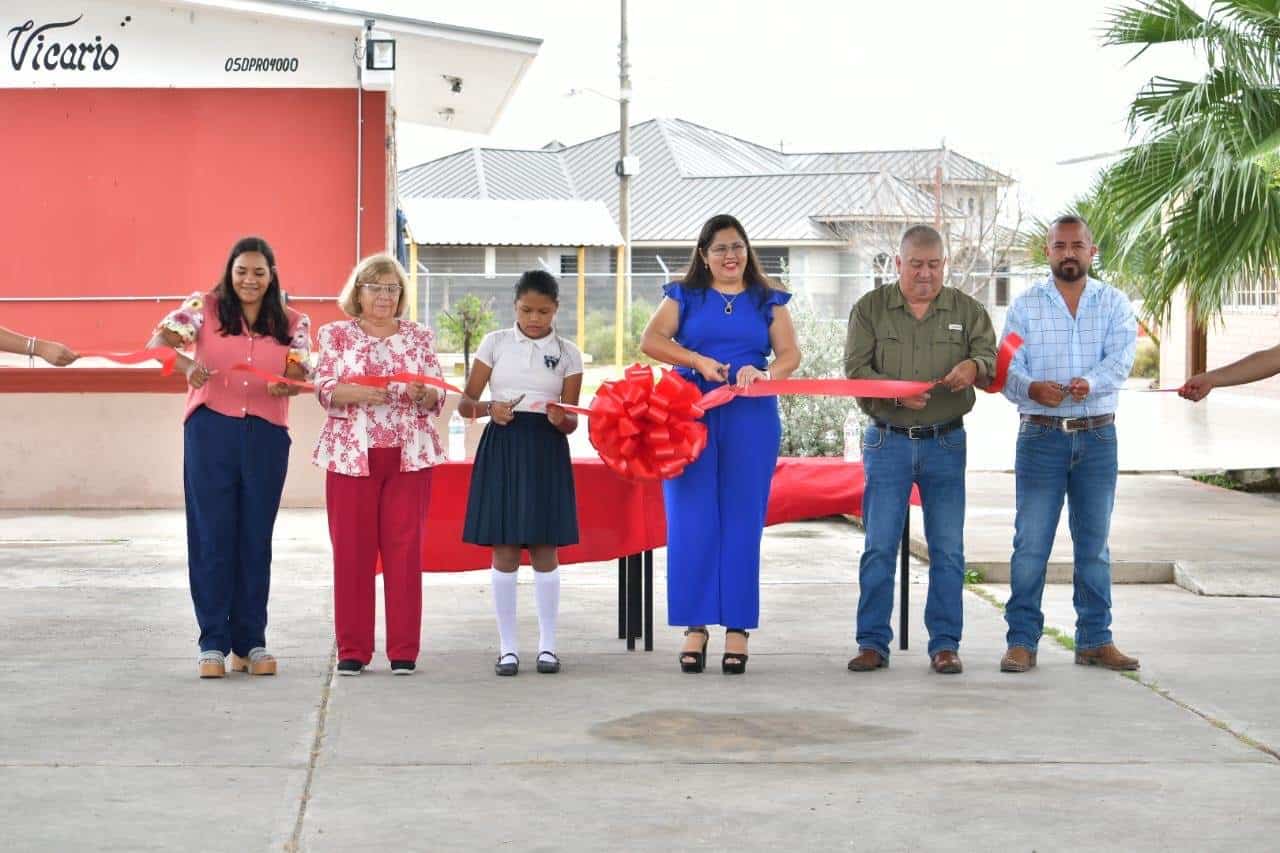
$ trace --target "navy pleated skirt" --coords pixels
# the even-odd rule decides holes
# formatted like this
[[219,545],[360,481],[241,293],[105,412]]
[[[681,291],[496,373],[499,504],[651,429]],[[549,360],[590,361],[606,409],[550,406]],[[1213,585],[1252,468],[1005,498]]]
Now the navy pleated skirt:
[[513,421],[504,427],[491,422],[484,429],[474,462],[463,534],[464,542],[483,546],[504,545],[569,545],[578,543],[575,490],[567,436],[554,427],[542,413],[517,412]]

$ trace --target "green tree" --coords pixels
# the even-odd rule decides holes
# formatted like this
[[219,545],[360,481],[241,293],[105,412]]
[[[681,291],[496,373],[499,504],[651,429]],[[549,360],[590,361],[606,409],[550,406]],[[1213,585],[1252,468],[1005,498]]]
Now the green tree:
[[439,350],[449,352],[463,351],[464,357],[464,376],[469,377],[471,352],[484,335],[496,328],[496,320],[492,308],[492,300],[484,301],[474,294],[469,294],[454,302],[450,311],[442,311],[438,322],[440,335]]
[[[849,412],[857,407],[854,398],[810,395],[782,395],[778,399],[783,429],[780,452],[784,456],[840,456],[843,452],[843,428]],[[793,375],[798,378],[844,378],[843,357],[847,326],[843,319],[820,315],[805,292],[797,292],[788,305],[802,354],[801,365]]]
[[1105,169],[1091,193],[1081,202],[1100,245],[1105,247],[1104,264],[1111,277],[1139,286],[1149,317],[1167,318],[1176,290],[1183,285],[1200,322],[1217,315],[1236,281],[1259,278],[1280,268],[1280,3],[1275,0],[1214,0],[1203,17],[1181,0],[1150,0],[1116,9],[1105,24],[1104,44],[1139,47],[1136,56],[1161,43],[1190,45],[1205,62],[1205,72],[1198,81],[1155,76],[1133,99],[1129,119],[1134,144],[1118,162]]
[[[589,309],[586,318],[584,344],[586,350],[592,357],[593,364],[613,364],[616,356],[614,309]],[[646,362],[651,361],[640,352],[639,345],[645,327],[656,309],[654,305],[642,299],[632,300],[628,325],[623,340],[623,363]]]

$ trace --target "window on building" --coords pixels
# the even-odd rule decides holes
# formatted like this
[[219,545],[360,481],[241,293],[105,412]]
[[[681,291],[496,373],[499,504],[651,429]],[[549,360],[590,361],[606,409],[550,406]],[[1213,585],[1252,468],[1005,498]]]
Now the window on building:
[[874,286],[878,288],[886,285],[892,280],[890,277],[890,271],[892,264],[892,259],[887,253],[878,253],[873,260]]
[[995,302],[996,306],[1009,306],[1009,294],[1010,280],[1007,274],[1008,270],[1008,266],[1002,266],[997,269],[997,275],[995,279]]
[[578,259],[576,254],[562,254],[560,257],[560,275],[576,275],[578,272]]
[[1224,304],[1224,309],[1246,312],[1257,312],[1276,313],[1280,301],[1277,296],[1280,289],[1280,271],[1273,271],[1262,276],[1247,280],[1242,280],[1233,287]]

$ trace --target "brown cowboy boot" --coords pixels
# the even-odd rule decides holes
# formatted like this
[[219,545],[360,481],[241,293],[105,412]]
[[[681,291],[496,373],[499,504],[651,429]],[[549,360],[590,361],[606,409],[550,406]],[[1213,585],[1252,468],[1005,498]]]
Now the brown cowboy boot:
[[1111,642],[1103,646],[1082,650],[1077,650],[1075,654],[1075,663],[1081,665],[1101,666],[1116,671],[1134,671],[1140,668],[1139,660],[1124,654]]
[[1023,646],[1010,646],[1000,661],[1000,671],[1004,672],[1019,673],[1025,672],[1036,666],[1037,653]]
[[888,658],[871,649],[860,649],[858,655],[850,660],[847,667],[850,671],[857,672],[872,671],[881,668],[887,668],[889,664]]

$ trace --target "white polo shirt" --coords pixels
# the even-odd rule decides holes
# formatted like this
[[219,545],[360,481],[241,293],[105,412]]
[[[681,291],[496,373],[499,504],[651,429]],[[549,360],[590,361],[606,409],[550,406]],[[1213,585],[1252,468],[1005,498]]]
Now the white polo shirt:
[[534,411],[533,403],[559,402],[566,377],[583,373],[583,364],[580,352],[575,345],[553,332],[539,339],[528,338],[515,326],[495,331],[485,336],[476,352],[475,359],[491,368],[492,372],[489,382],[490,400],[507,401],[524,394],[524,399],[516,406],[516,411]]

